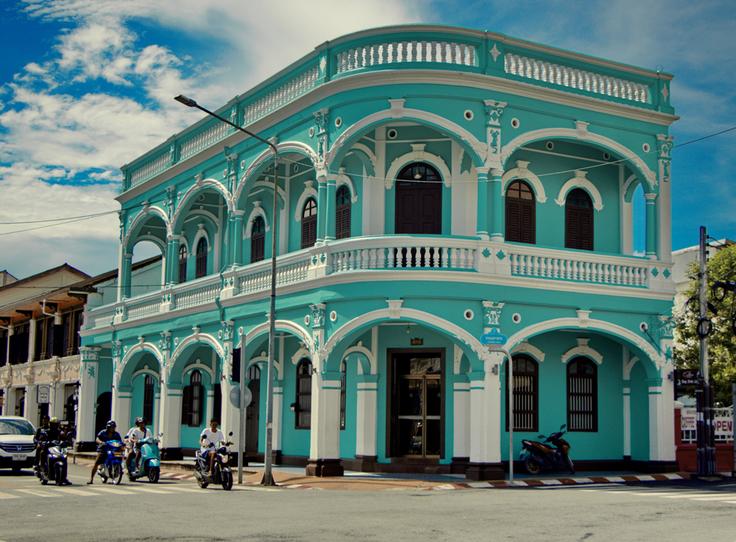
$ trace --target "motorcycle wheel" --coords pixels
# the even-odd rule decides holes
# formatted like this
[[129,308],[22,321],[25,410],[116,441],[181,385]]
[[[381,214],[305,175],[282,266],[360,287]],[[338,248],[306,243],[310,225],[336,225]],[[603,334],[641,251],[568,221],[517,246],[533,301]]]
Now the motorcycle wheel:
[[117,464],[112,466],[112,472],[111,472],[113,484],[118,485],[120,484],[123,476],[123,472],[122,465]]
[[572,461],[569,456],[567,457],[566,458],[566,462],[569,470],[569,474],[572,475],[576,474],[575,473],[575,470],[574,465]]
[[205,489],[208,487],[209,483],[208,481],[207,481],[203,478],[197,478],[197,482],[200,488]]
[[541,471],[541,466],[538,461],[530,457],[528,457],[524,462],[525,469],[528,473],[532,475],[538,475]]
[[233,479],[231,471],[222,471],[221,476],[221,482],[223,489],[228,491],[232,489],[233,483]]
[[63,465],[61,463],[57,463],[54,468],[55,476],[55,483],[58,487],[62,485],[66,477],[64,471]]
[[160,471],[159,467],[152,467],[149,469],[148,476],[149,482],[154,483],[158,483],[160,476]]

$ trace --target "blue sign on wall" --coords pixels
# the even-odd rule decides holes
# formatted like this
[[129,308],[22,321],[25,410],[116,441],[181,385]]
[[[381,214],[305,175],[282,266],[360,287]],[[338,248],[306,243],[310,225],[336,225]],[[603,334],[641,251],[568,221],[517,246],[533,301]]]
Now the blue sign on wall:
[[501,334],[497,328],[495,328],[490,331],[483,334],[480,338],[481,344],[486,345],[504,345],[507,341],[507,336]]

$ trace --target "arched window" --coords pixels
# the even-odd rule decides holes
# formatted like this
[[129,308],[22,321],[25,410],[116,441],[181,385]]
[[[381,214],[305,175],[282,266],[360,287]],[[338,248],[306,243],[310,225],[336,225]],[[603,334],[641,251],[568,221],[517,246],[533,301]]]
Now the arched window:
[[311,395],[312,373],[312,364],[309,359],[305,358],[297,363],[296,374],[296,401],[294,406],[295,414],[295,425],[296,429],[311,429]]
[[351,196],[349,188],[345,185],[341,185],[336,192],[336,238],[339,239],[349,238],[351,234]]
[[142,415],[148,424],[152,424],[154,415],[154,378],[150,375],[146,374],[144,380],[144,388],[143,411]]
[[265,222],[262,216],[256,216],[252,222],[251,233],[251,262],[253,263],[263,260],[265,256]]
[[178,261],[178,282],[181,283],[186,282],[187,278],[187,249],[185,244],[181,244],[179,248]]
[[395,211],[395,234],[442,234],[442,178],[435,168],[428,164],[419,162],[410,164],[402,169],[396,178]]
[[204,388],[202,384],[202,376],[199,370],[193,370],[190,376],[190,384],[183,389],[182,406],[182,424],[194,427],[199,427],[202,423],[204,412]]
[[579,188],[576,188],[569,192],[566,200],[565,213],[565,247],[574,249],[593,250],[594,244],[594,220],[593,207],[591,199],[587,192]]
[[[514,409],[514,431],[538,431],[538,364],[528,356],[522,355],[513,356],[513,367],[514,399],[513,403]],[[508,431],[508,388],[509,376],[507,370],[506,379],[506,386],[507,394],[506,403],[507,407],[506,424]]]
[[346,377],[347,369],[345,361],[342,361],[340,368],[341,381],[340,396],[340,429],[344,431],[346,424]]
[[207,275],[207,259],[208,245],[207,241],[205,237],[201,237],[198,242],[196,248],[196,259],[195,278],[203,277]]
[[594,362],[586,358],[579,357],[569,361],[567,369],[567,427],[569,431],[597,432],[597,368]]
[[317,201],[313,198],[308,198],[305,204],[302,213],[301,228],[302,226],[301,237],[301,248],[307,248],[312,246],[315,244],[317,236]]
[[526,182],[515,180],[507,188],[505,202],[505,237],[506,241],[519,242],[533,244],[536,242],[536,209],[534,193]]

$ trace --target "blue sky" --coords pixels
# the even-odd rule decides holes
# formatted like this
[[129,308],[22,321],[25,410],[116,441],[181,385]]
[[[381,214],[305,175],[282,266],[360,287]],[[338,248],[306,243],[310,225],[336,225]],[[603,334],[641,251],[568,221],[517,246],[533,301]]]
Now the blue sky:
[[[732,1],[551,1],[315,0],[308,2],[297,0],[27,0],[0,3],[0,178],[0,267],[21,277],[66,261],[92,274],[116,267],[118,226],[114,215],[32,231],[26,226],[6,223],[85,214],[115,209],[120,166],[199,118],[170,99],[180,92],[196,96],[200,102],[216,106],[242,92],[326,40],[367,27],[416,22],[451,24],[493,31],[675,74],[671,97],[681,119],[672,129],[677,144],[736,125],[736,12]],[[673,150],[673,247],[678,248],[697,243],[697,227],[704,223],[715,237],[736,237],[736,192],[731,179],[736,168],[736,132]]]

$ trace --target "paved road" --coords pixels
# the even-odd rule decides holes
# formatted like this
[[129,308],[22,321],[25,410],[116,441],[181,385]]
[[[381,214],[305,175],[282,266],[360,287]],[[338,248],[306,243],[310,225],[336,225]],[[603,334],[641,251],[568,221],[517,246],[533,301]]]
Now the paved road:
[[202,540],[481,540],[601,540],[736,541],[736,483],[707,484],[688,483],[642,486],[608,486],[498,490],[491,489],[440,491],[394,490],[375,492],[245,488],[200,490],[192,481],[163,481],[157,485],[124,482],[121,486],[84,485],[88,470],[74,465],[70,471],[71,487],[42,487],[32,475],[16,476],[0,470],[0,541],[33,540]]

